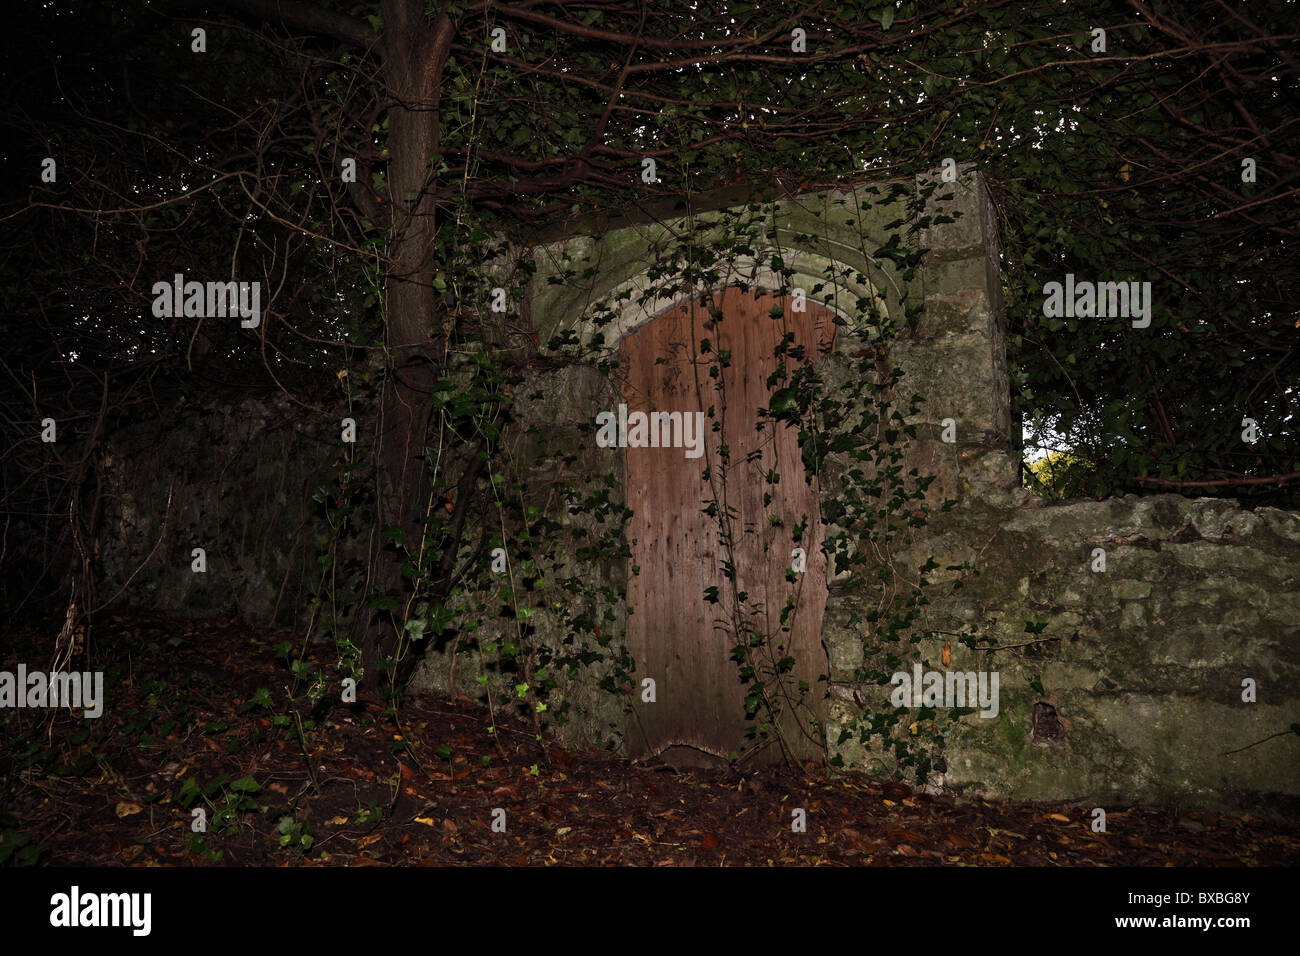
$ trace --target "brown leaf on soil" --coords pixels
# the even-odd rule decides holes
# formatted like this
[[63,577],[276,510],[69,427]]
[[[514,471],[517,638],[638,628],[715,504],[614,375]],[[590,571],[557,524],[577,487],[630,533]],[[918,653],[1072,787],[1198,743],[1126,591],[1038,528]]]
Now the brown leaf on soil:
[[885,796],[895,801],[901,801],[912,795],[912,789],[907,785],[901,782],[895,781],[889,781],[884,784],[882,788]]
[[[323,786],[312,787],[301,741],[286,735],[262,735],[255,762],[233,745],[258,735],[266,717],[235,713],[240,696],[278,680],[283,666],[272,650],[278,641],[299,635],[227,625],[186,629],[197,639],[172,652],[165,639],[182,631],[163,621],[133,645],[155,643],[181,658],[182,670],[220,667],[239,676],[240,695],[173,706],[168,718],[227,722],[229,731],[162,739],[147,763],[120,747],[84,776],[61,778],[57,802],[45,787],[17,784],[10,810],[26,832],[48,844],[53,865],[410,865],[796,865],[909,866],[923,865],[1293,865],[1300,860],[1300,826],[1239,815],[1126,807],[1108,808],[1108,818],[1130,823],[1109,835],[1090,833],[1081,806],[1025,804],[922,793],[903,781],[884,783],[815,766],[799,768],[696,769],[658,774],[599,753],[564,749],[557,741],[538,742],[532,726],[465,698],[413,696],[402,729],[379,702],[364,701],[311,732],[304,746]],[[188,819],[173,808],[184,779],[239,778],[253,772],[270,794],[299,794],[299,809],[324,830],[311,850],[279,846],[275,818],[249,813],[240,832],[222,837],[220,862],[189,848],[189,840],[157,840],[160,825],[169,836],[188,836]],[[784,796],[783,810],[802,805],[821,822],[805,838],[773,840],[773,802]],[[457,751],[454,761],[396,759],[388,746],[397,734],[414,744],[445,741]],[[146,706],[147,686],[125,681],[118,690],[124,705],[104,717],[120,734],[132,709]],[[510,834],[489,834],[488,808],[514,806]],[[137,776],[147,780],[153,804],[125,797]],[[11,751],[14,737],[0,724],[0,754]],[[113,812],[119,802],[142,809],[120,818]],[[393,804],[395,784],[403,797]]]

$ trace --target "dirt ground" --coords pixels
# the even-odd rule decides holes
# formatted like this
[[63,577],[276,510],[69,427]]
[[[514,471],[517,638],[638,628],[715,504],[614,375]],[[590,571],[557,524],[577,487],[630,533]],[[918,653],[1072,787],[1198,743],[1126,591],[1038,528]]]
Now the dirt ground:
[[[1300,860],[1300,828],[1292,823],[1210,813],[1107,806],[1107,833],[1092,833],[1090,806],[982,801],[925,795],[900,782],[878,781],[811,766],[798,770],[673,769],[540,743],[530,726],[492,715],[470,699],[411,698],[395,716],[378,702],[330,703],[313,710],[274,648],[293,632],[255,629],[228,620],[202,621],[133,614],[107,619],[92,636],[91,665],[75,659],[70,669],[106,669],[104,716],[90,721],[70,711],[0,710],[0,865],[211,866],[575,865],[1098,866],[1241,866],[1293,864]],[[2,668],[46,669],[49,638],[31,634],[9,642]],[[796,832],[797,810],[805,811],[806,829]],[[193,831],[199,809],[207,832]]]

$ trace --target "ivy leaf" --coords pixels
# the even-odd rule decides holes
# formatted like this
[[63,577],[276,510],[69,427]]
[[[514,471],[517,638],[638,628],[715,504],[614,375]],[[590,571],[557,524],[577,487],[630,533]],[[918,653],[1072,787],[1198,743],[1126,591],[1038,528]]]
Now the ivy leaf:
[[246,793],[255,793],[261,790],[260,784],[251,776],[244,776],[232,782],[230,786],[235,792]]
[[770,411],[775,415],[781,415],[799,411],[799,397],[798,390],[793,387],[786,387],[774,393],[771,400]]

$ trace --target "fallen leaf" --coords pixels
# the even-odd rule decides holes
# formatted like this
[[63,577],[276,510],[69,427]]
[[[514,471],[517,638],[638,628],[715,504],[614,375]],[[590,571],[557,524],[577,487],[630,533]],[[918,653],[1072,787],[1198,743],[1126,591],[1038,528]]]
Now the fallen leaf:
[[712,832],[705,832],[701,838],[701,843],[704,848],[711,851],[717,849],[719,845],[719,840]]
[[904,799],[912,795],[912,791],[910,787],[902,782],[894,781],[889,781],[884,784],[882,788],[885,795],[891,799],[896,801]]
[[888,835],[889,839],[901,842],[920,843],[926,843],[925,837],[915,831],[906,829],[896,829],[889,831]]
[[429,817],[415,817],[413,821],[430,827],[437,827],[438,825],[437,821]]
[[1062,814],[1056,813],[1052,813],[1045,816],[1046,819],[1067,823],[1071,822],[1070,818]]
[[142,812],[142,807],[138,804],[131,802],[119,802],[116,806],[116,813],[119,818],[122,818]]

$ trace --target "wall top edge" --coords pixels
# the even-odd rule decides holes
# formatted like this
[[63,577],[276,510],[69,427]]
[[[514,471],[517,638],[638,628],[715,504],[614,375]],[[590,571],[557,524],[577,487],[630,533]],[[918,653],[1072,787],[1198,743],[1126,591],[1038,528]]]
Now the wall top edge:
[[[549,224],[527,233],[521,238],[524,247],[537,247],[584,236],[600,235],[634,226],[666,222],[690,215],[718,211],[751,203],[768,203],[811,198],[815,195],[836,192],[850,192],[869,187],[887,187],[902,183],[912,188],[921,176],[882,178],[863,177],[813,184],[797,184],[775,180],[768,182],[735,184],[696,194],[692,197],[674,196],[656,198],[617,209],[599,210]],[[958,164],[960,175],[964,176],[973,169],[970,164]]]

